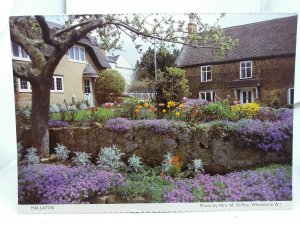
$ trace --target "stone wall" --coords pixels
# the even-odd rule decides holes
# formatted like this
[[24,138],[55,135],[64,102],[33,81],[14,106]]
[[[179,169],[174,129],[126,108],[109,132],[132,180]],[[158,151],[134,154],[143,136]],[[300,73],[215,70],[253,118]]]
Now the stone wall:
[[[160,165],[163,158],[168,151],[176,153],[180,158],[185,166],[193,160],[199,158],[203,161],[206,172],[215,173],[223,173],[238,170],[247,169],[256,166],[266,165],[272,163],[291,163],[292,147],[292,140],[285,143],[284,149],[281,154],[269,152],[263,152],[251,147],[243,147],[236,143],[234,135],[221,130],[196,130],[186,129],[174,132],[170,132],[165,134],[160,134],[144,129],[132,130],[122,133],[118,133],[101,127],[95,128],[96,127],[78,128],[54,128],[50,129],[50,145],[52,150],[58,143],[63,144],[72,151],[85,151],[91,153],[95,159],[102,147],[108,147],[114,144],[126,154],[125,160],[133,154],[142,157],[144,163],[153,166]],[[18,138],[26,147],[30,147],[29,129],[18,129]]]

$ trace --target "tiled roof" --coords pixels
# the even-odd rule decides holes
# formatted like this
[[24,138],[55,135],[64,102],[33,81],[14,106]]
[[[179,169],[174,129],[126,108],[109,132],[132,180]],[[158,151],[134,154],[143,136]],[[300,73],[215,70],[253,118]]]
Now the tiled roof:
[[220,60],[214,59],[211,49],[205,48],[198,49],[188,46],[184,46],[181,51],[175,62],[177,66],[182,67],[197,65],[209,64],[240,60],[278,56],[295,54],[296,44],[297,16],[287,17],[260,22],[230,27],[223,29],[225,35],[239,40],[239,45],[233,48],[225,57]]

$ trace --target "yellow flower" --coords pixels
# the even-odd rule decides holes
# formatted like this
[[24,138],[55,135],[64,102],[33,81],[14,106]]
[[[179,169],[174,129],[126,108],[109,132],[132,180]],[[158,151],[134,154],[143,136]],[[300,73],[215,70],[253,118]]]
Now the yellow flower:
[[141,111],[138,109],[139,108],[135,109],[135,113],[137,113],[137,114]]
[[140,104],[138,107],[139,110],[143,108],[142,104],[141,106]]
[[166,113],[166,109],[163,109],[162,112],[165,113]]
[[175,116],[178,117],[180,116],[180,112],[175,112]]
[[148,108],[148,103],[146,101],[143,106],[146,108]]
[[175,107],[176,103],[177,102],[171,101],[170,100],[167,104],[167,106],[168,108]]
[[180,110],[184,109],[184,105],[182,104],[181,104],[178,106]]

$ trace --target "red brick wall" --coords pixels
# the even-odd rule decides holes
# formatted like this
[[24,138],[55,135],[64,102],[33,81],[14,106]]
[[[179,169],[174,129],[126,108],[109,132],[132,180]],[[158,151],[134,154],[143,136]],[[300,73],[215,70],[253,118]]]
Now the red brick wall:
[[[252,72],[253,78],[259,78],[260,82],[260,86],[259,90],[260,94],[260,100],[263,102],[273,89],[279,93],[280,93],[281,97],[285,104],[287,104],[287,94],[288,88],[294,87],[294,77],[295,61],[295,57],[283,57],[281,58],[276,58],[256,60],[252,60]],[[240,79],[240,62],[233,62],[224,64],[212,65],[212,82],[201,82],[200,77],[200,66],[191,67],[185,68],[187,78],[189,81],[190,88],[192,93],[192,98],[199,98],[199,91],[212,90],[216,91],[216,94],[222,98],[225,98],[228,94],[234,97],[234,91],[230,88],[231,84],[231,81]]]

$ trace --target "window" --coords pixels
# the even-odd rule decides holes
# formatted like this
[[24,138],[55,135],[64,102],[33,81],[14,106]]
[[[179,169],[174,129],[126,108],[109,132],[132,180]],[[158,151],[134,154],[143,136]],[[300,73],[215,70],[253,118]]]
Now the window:
[[73,46],[73,47],[69,49],[69,59],[70,61],[79,62],[85,62],[85,49],[82,47],[77,46]]
[[214,101],[216,93],[213,91],[209,91],[205,92],[199,92],[199,98],[205,100],[210,101]]
[[91,88],[91,80],[89,79],[84,79],[84,90],[86,94],[88,94],[92,93]]
[[244,62],[240,62],[240,79],[243,79],[252,78],[252,61],[242,61]]
[[22,47],[17,44],[13,42],[11,42],[11,45],[13,57],[15,59],[29,61],[29,57],[25,51],[25,50],[21,48]]
[[294,88],[289,88],[288,91],[288,105],[293,105],[294,103]]
[[201,66],[201,82],[205,82],[212,81],[212,77],[211,66]]
[[62,92],[64,91],[63,82],[63,77],[61,76],[53,76],[52,78],[51,91],[54,92]]
[[19,92],[31,92],[31,87],[30,82],[29,82],[25,80],[19,79],[18,77],[18,86]]

